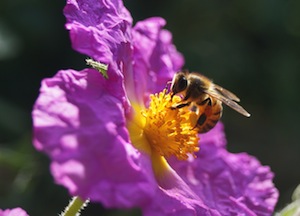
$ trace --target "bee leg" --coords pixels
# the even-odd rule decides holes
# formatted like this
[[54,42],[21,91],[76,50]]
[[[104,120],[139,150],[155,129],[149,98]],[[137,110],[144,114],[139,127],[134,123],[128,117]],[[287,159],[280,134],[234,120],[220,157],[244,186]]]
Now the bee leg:
[[205,122],[207,119],[207,117],[205,113],[201,114],[197,121],[197,125],[198,125],[202,126]]
[[197,101],[197,105],[203,106],[204,105],[212,106],[212,102],[210,97],[206,98],[205,100],[198,102]]
[[192,103],[190,102],[185,102],[187,103],[183,103],[171,106],[171,109],[175,110],[173,109],[178,109],[182,108],[186,106],[188,106]]

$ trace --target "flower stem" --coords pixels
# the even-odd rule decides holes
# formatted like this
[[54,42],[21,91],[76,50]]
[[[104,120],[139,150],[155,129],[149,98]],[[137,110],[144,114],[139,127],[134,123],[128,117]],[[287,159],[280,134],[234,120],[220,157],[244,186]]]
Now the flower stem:
[[78,216],[80,215],[80,211],[88,204],[89,200],[84,201],[77,196],[76,196],[74,197],[73,197],[69,204],[65,209],[64,212],[59,216]]

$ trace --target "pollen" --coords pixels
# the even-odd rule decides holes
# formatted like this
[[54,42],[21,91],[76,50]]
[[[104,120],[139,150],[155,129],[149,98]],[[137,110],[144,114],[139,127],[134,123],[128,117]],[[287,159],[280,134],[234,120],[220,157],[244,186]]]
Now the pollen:
[[193,130],[195,122],[196,114],[187,108],[171,109],[172,105],[178,103],[181,99],[177,96],[171,97],[171,95],[165,90],[156,94],[150,95],[150,103],[148,109],[141,109],[140,107],[134,106],[136,113],[135,117],[129,127],[130,137],[133,144],[139,149],[139,148],[149,153],[155,153],[167,158],[171,156],[175,156],[180,160],[186,160],[191,155],[195,157],[195,152],[199,151],[199,143],[198,145],[199,138],[196,130]]

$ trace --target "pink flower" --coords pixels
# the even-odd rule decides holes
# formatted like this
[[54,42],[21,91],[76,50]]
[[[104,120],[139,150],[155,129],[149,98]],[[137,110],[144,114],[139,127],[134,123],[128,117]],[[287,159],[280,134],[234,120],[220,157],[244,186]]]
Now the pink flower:
[[[147,107],[156,106],[153,101],[159,101],[166,96],[162,94],[153,96],[149,100],[149,95],[163,90],[166,84],[183,65],[183,56],[175,50],[170,32],[162,29],[166,22],[161,18],[152,18],[139,22],[132,28],[132,18],[120,0],[68,0],[64,11],[67,18],[66,28],[70,31],[73,48],[79,52],[108,65],[108,79],[106,79],[94,69],[85,69],[81,71],[69,70],[59,71],[54,77],[43,80],[39,96],[33,108],[34,145],[37,149],[46,153],[51,159],[51,171],[56,182],[66,187],[72,195],[78,195],[84,199],[89,198],[93,201],[102,203],[107,208],[127,208],[140,207],[145,215],[270,215],[277,201],[278,193],[272,182],[273,175],[268,166],[263,166],[254,158],[244,153],[238,154],[229,153],[226,149],[226,143],[222,125],[218,124],[214,129],[200,137],[201,149],[193,145],[199,140],[192,130],[185,131],[185,135],[172,136],[166,132],[169,128],[165,126],[172,122],[179,123],[169,117],[156,119],[152,121],[170,121],[159,128],[155,128],[156,124],[148,123],[145,116],[158,117],[166,111],[147,111]],[[171,155],[181,156],[167,152],[163,148],[173,145],[178,138],[188,137],[189,133],[195,138],[187,138],[187,153],[179,160]],[[154,147],[148,143],[155,143],[157,139],[162,146]],[[193,154],[197,157],[185,159],[189,153]]]
[[1,210],[0,208],[0,216],[28,216],[28,215],[23,209],[19,208],[13,208],[15,209],[11,209]]

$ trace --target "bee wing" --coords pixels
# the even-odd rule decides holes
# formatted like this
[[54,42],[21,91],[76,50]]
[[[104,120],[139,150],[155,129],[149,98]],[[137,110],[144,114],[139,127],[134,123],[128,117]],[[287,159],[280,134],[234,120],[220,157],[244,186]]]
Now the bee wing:
[[[239,101],[239,98],[235,96],[235,95],[227,90],[226,89],[227,94],[229,92],[230,97],[227,95],[227,96],[220,93],[219,90],[211,89],[209,89],[204,92],[211,96],[221,101],[225,104],[241,114],[247,117],[250,117],[250,114],[241,106],[237,103]],[[238,99],[238,100],[234,100],[234,99]]]
[[227,98],[234,101],[239,102],[240,102],[240,100],[235,94],[224,88],[216,84],[213,84],[215,90],[225,97],[226,98]]

